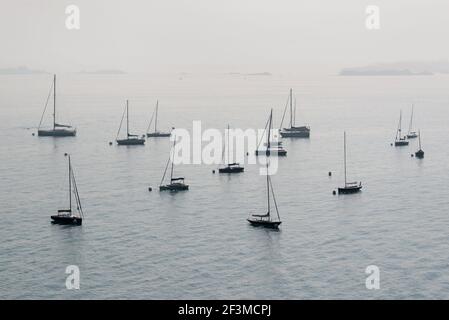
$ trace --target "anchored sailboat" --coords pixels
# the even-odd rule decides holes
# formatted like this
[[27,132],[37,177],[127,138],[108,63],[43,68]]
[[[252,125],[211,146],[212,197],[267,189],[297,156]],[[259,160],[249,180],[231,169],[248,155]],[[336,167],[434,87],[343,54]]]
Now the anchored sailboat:
[[[51,217],[52,223],[56,224],[75,225],[81,225],[83,217],[84,216],[79,195],[76,183],[74,172],[71,163],[71,159],[69,154],[68,159],[68,169],[69,201],[69,209],[64,209],[58,210],[57,215],[52,215]],[[72,207],[72,191],[75,199],[76,208],[75,213]]]
[[[227,135],[227,145],[226,149],[227,153],[227,162],[228,162],[225,167],[219,168],[219,173],[239,173],[244,171],[244,167],[240,166],[240,164],[238,163],[231,163],[230,155],[230,151],[229,142],[230,142],[229,135],[230,128],[228,124]],[[223,153],[223,159],[224,157],[224,151]]]
[[422,150],[421,143],[421,135],[420,130],[418,135],[419,141],[419,149],[416,153],[415,151],[415,157],[420,158],[420,159],[424,158],[424,151]]
[[[247,220],[251,225],[255,226],[259,226],[268,228],[277,229],[282,222],[281,222],[277,204],[274,193],[271,180],[269,173],[269,159],[267,156],[266,169],[266,177],[267,199],[267,214],[251,214]],[[272,217],[271,197],[272,197],[276,214],[276,216]],[[269,138],[269,133],[267,136],[267,145],[270,145]],[[269,151],[267,148],[266,155],[269,156]]]
[[355,193],[359,192],[362,188],[362,186],[361,182],[347,182],[347,171],[346,166],[347,168],[346,161],[346,132],[344,132],[344,187],[339,187],[338,189],[338,193],[346,194]]
[[[281,129],[280,134],[282,138],[309,138],[310,136],[310,127],[308,126],[298,126],[300,127],[295,126],[296,118],[296,98],[295,100],[295,104],[293,109],[293,102],[292,89],[290,89],[289,99],[288,99],[290,106],[290,127]],[[283,116],[280,127],[282,128],[282,124],[284,119],[287,108],[288,102],[285,107]]]
[[[76,129],[69,125],[62,124],[56,123],[56,74],[53,78],[53,83],[49,93],[40,122],[38,126],[38,136],[66,137],[76,136]],[[49,129],[41,129],[41,125],[46,111],[51,93],[51,89],[53,90],[53,127]]]
[[418,137],[417,133],[414,131],[412,131],[413,120],[414,110],[414,105],[412,105],[411,116],[409,125],[409,129],[407,134],[407,138],[410,139],[412,139]]
[[[189,189],[189,185],[185,184],[185,180],[184,177],[173,177],[174,169],[174,161],[173,161],[176,142],[176,137],[175,135],[173,145],[169,159],[167,162],[166,169],[165,167],[164,173],[159,186],[160,191],[180,191],[187,190]],[[170,183],[165,185],[162,184],[164,181],[168,167],[170,163],[171,161]]]
[[407,140],[406,136],[402,136],[401,121],[402,123],[402,111],[401,109],[400,114],[399,121],[394,144],[396,146],[406,146],[410,143]]
[[[138,135],[132,134],[129,133],[129,104],[127,99],[126,102],[126,106],[124,112],[123,111],[122,117],[119,128],[117,134],[116,141],[118,145],[144,145],[145,141],[144,136],[141,138],[138,137]],[[126,138],[122,139],[117,138],[119,137],[119,136],[123,121],[125,114],[126,112],[126,130],[127,134]]]
[[256,156],[261,155],[271,156],[269,155],[277,156],[285,156],[287,155],[287,151],[283,148],[282,143],[281,141],[273,142],[271,141],[272,121],[273,115],[272,117],[273,112],[272,108],[267,123],[264,129],[264,131],[267,135],[267,140],[264,144],[265,149],[259,149],[260,144],[262,140],[260,141],[256,151],[255,152]]
[[[158,103],[158,99],[156,105],[156,106],[149,123],[147,131],[147,137],[170,137],[171,135],[171,133],[167,132],[160,132],[157,130],[158,112],[158,107],[159,109]],[[153,132],[149,132],[150,129],[153,121],[153,117],[154,119],[154,130]]]

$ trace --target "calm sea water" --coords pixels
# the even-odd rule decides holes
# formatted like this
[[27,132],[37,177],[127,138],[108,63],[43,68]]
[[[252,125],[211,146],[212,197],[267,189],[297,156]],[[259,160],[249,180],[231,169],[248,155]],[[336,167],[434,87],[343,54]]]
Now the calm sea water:
[[[224,75],[93,75],[61,74],[58,78],[58,102],[61,121],[75,124],[79,131],[76,138],[58,139],[33,137],[51,82],[50,75],[0,76],[0,173],[0,298],[91,299],[103,298],[176,299],[236,298],[240,299],[391,298],[449,298],[449,185],[447,181],[449,165],[448,129],[449,113],[449,76],[391,77],[346,77],[328,76],[307,78],[293,75],[258,76]],[[125,99],[129,99],[132,131],[140,134],[145,130],[156,100],[160,100],[160,127],[192,128],[192,120],[201,120],[203,128],[223,128],[228,124],[242,128],[263,128],[270,108],[274,107],[277,126],[290,88],[294,88],[298,101],[298,125],[303,119],[312,127],[311,140],[285,140],[288,157],[279,159],[279,172],[272,178],[283,222],[279,232],[251,227],[245,220],[249,213],[262,213],[265,209],[265,182],[256,165],[247,165],[243,174],[232,176],[212,175],[213,166],[183,165],[175,168],[190,184],[190,191],[176,194],[148,192],[148,186],[158,187],[170,147],[169,139],[149,140],[144,147],[118,147],[107,144],[115,139]],[[50,215],[67,203],[67,164],[64,152],[71,153],[86,218],[81,228],[50,225]],[[402,148],[391,147],[400,110],[404,111],[404,128],[408,126],[411,103],[415,103],[416,129],[421,128],[425,159],[419,161],[409,155],[417,149],[417,140]],[[342,139],[344,129],[348,136],[348,172],[350,180],[363,180],[363,193],[347,196],[333,196],[332,191],[343,182]],[[81,290],[66,290],[66,265],[78,265],[81,272]],[[367,290],[365,269],[369,264],[380,267],[380,290]]]

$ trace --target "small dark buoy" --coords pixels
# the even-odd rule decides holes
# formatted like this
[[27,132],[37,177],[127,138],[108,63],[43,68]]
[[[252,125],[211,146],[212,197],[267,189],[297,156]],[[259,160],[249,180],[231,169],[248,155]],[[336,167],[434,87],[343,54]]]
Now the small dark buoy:
[[332,172],[330,170],[328,173],[329,176],[332,176]]
[[393,146],[393,143],[389,144],[392,146]]
[[336,191],[334,189],[332,193],[334,195],[336,195]]
[[152,187],[149,187],[148,190],[150,193],[152,191]]
[[413,153],[412,155],[411,153],[411,157],[414,157]]
[[32,133],[32,136],[35,136],[35,133]]
[[64,153],[64,156],[67,156],[68,154],[69,153]]
[[215,170],[212,170],[212,173],[215,174]]
[[246,155],[249,156],[249,152],[247,152]]
[[112,145],[114,143],[110,142],[109,141],[109,145]]

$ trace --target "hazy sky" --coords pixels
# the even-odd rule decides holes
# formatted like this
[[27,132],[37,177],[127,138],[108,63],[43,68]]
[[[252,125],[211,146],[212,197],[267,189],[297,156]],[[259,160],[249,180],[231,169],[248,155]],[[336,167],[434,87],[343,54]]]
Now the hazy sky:
[[[342,67],[362,65],[377,62],[390,62],[408,60],[440,60],[449,58],[449,0],[443,0],[261,0],[19,0],[0,0],[1,7],[0,16],[0,68],[20,65],[57,72],[103,69],[120,69],[131,72],[164,72],[259,72],[263,71],[276,72],[309,72],[313,70],[335,73]],[[81,30],[67,30],[65,26],[65,7],[71,3],[80,7]],[[365,27],[366,5],[377,5],[380,9],[380,30],[369,30]]]

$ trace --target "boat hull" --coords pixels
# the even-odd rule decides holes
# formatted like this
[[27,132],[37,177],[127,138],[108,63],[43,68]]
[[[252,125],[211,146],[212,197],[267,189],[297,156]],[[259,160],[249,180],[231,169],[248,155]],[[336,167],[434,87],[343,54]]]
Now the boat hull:
[[281,131],[280,134],[282,138],[309,138],[310,136],[310,131]]
[[419,136],[415,133],[409,133],[411,134],[407,134],[407,138],[409,139],[413,139],[418,137]]
[[[277,156],[285,156],[287,155],[287,151],[283,150],[272,150],[268,152],[268,155]],[[267,151],[265,150],[256,150],[255,153],[256,156],[263,156],[267,155]]]
[[420,150],[416,152],[415,151],[415,156],[416,158],[420,158],[420,159],[424,158],[424,151]]
[[38,136],[43,137],[72,137],[76,136],[76,130],[60,129],[54,129],[56,130],[51,129],[47,130],[43,129],[39,129],[41,130],[38,130]]
[[144,145],[145,143],[145,139],[120,139],[122,140],[117,140],[117,144],[120,145]]
[[279,221],[273,221],[254,219],[247,219],[247,220],[252,226],[268,228],[273,229],[278,229],[280,224],[283,222]]
[[151,137],[155,138],[162,137],[170,137],[171,135],[171,133],[167,133],[158,132],[154,133],[147,133],[147,137]]
[[341,194],[350,194],[357,193],[361,191],[362,187],[361,185],[357,185],[359,186],[349,187],[344,187],[338,188],[338,193]]
[[184,191],[189,189],[189,186],[184,184],[170,184],[168,185],[163,185],[159,187],[159,190],[162,191]]
[[395,141],[394,146],[396,147],[401,146],[405,146],[409,145],[409,142],[408,141],[404,141],[400,140],[402,141]]
[[51,216],[51,219],[53,224],[70,225],[82,225],[82,219],[81,217],[65,216],[53,215],[55,216]]
[[242,167],[225,167],[223,168],[219,168],[219,173],[240,173],[244,171],[244,168]]

